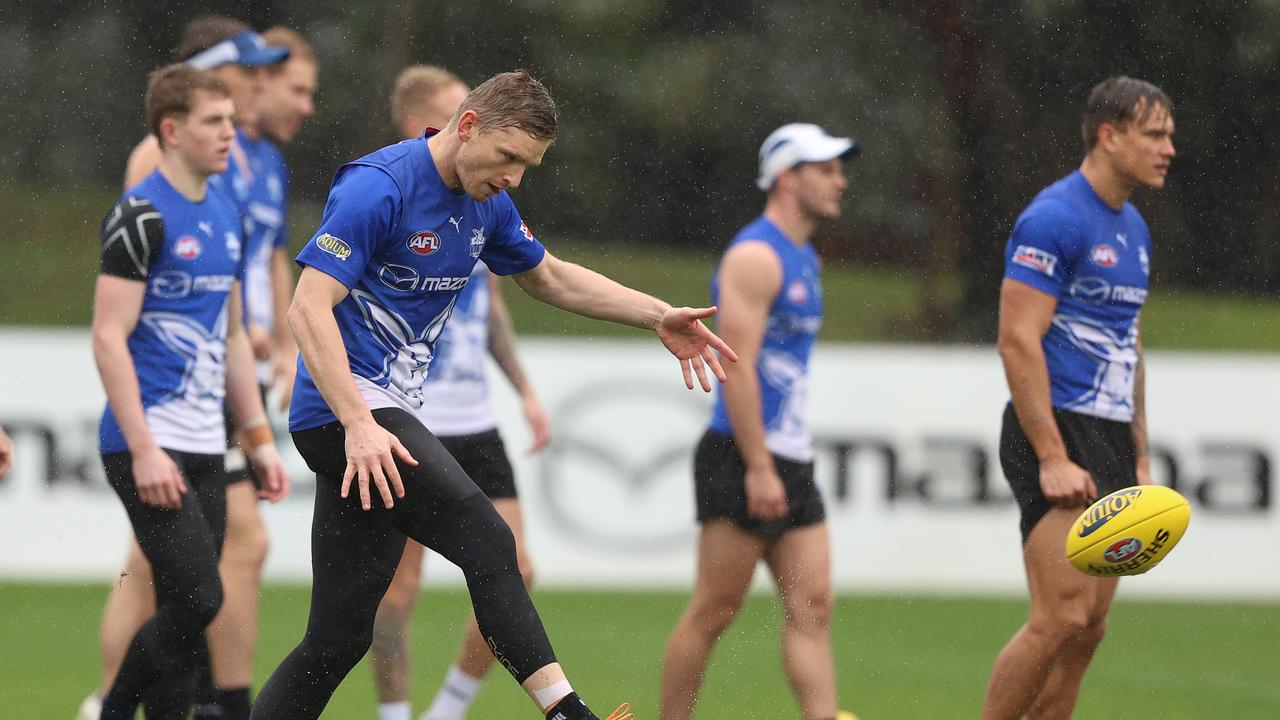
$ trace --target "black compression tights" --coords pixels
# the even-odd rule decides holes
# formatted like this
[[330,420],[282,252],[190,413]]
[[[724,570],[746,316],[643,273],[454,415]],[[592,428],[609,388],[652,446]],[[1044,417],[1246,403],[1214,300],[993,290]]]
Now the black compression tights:
[[141,547],[153,570],[157,613],[135,634],[113,686],[104,698],[103,718],[132,717],[144,695],[148,695],[148,720],[185,718],[190,708],[191,673],[205,649],[204,630],[219,610],[223,597],[217,566],[226,523],[225,484],[225,463],[223,455],[203,455],[169,452],[180,468],[188,487],[179,510],[168,510],[144,504],[138,498],[132,474],[132,456],[126,452],[103,456],[107,479],[123,503]]
[[272,674],[257,696],[252,716],[256,720],[310,719],[319,717],[335,689],[371,646],[375,614],[402,555],[406,534],[457,565],[465,574],[479,628],[501,663],[521,683],[535,671],[556,661],[539,618],[524,587],[518,566],[512,532],[485,496],[432,434],[413,416],[400,409],[373,410],[375,421],[395,434],[419,463],[416,467],[397,463],[407,495],[387,511],[373,487],[373,510],[361,510],[355,482],[346,501],[338,496],[345,465],[343,429],[338,422],[293,434],[295,444],[317,477],[312,537],[313,591],[309,621],[303,640]]

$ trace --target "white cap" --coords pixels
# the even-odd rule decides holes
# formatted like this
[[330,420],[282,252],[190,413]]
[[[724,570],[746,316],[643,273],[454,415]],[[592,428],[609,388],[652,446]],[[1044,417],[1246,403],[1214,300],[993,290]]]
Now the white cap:
[[860,145],[852,138],[832,138],[818,125],[806,123],[791,123],[778,128],[765,139],[759,151],[759,174],[756,184],[761,190],[768,191],[782,172],[802,162],[823,162],[837,158],[847,158],[856,155]]

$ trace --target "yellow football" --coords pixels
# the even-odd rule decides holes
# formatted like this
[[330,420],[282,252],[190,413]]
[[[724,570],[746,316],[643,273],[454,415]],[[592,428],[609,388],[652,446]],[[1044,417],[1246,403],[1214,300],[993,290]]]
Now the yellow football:
[[1124,576],[1145,573],[1161,561],[1183,537],[1190,519],[1190,505],[1184,497],[1171,488],[1155,485],[1126,487],[1099,499],[1085,510],[1074,523],[1066,540],[1066,555],[1073,566],[1087,574],[1100,577]]

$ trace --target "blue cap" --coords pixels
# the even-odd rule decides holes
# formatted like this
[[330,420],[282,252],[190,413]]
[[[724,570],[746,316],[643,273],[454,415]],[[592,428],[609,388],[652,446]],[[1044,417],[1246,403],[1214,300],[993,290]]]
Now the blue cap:
[[230,62],[248,67],[258,67],[275,64],[288,58],[290,52],[288,48],[268,45],[261,35],[252,30],[247,30],[212,46],[194,55],[185,61],[187,65],[200,69],[214,69]]

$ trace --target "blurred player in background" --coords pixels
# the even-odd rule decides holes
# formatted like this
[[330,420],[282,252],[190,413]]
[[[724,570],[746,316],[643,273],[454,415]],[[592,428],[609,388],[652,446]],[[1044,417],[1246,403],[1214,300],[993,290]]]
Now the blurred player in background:
[[[477,262],[436,344],[430,371],[422,387],[423,404],[417,415],[491,501],[514,535],[518,563],[526,589],[532,585],[533,569],[525,547],[521,513],[512,470],[489,398],[484,355],[491,354],[521,399],[533,439],[529,452],[539,452],[550,439],[549,425],[538,396],[527,379],[515,350],[515,334],[498,279],[483,262]],[[371,658],[381,720],[409,720],[409,619],[420,590],[424,547],[409,538],[396,574],[380,605],[375,622]],[[408,141],[421,137],[425,128],[445,128],[469,92],[457,76],[433,65],[405,68],[394,85],[390,112],[397,128]],[[495,659],[475,623],[474,614],[468,619],[459,654],[422,720],[462,720]],[[456,231],[451,220],[444,232]]]
[[1000,449],[1001,466],[1020,506],[1024,558],[1031,598],[1030,617],[995,660],[982,718],[987,719],[1070,718],[1086,668],[1101,641],[1118,579],[1090,577],[1072,568],[1063,552],[1069,527],[1090,500],[1130,485],[1150,483],[1144,396],[1144,366],[1137,318],[1148,291],[1152,239],[1143,218],[1128,201],[1135,187],[1162,188],[1174,154],[1172,102],[1158,87],[1140,80],[1117,76],[1095,86],[1087,99],[1082,128],[1086,155],[1079,169],[1040,192],[1018,218],[1007,244],[1001,293],[998,344],[1012,398],[1003,415]]
[[13,447],[11,439],[5,431],[3,427],[0,427],[0,479],[4,478],[12,467],[13,463]]
[[[530,296],[564,309],[653,331],[680,363],[686,384],[692,389],[695,377],[708,391],[707,364],[719,379],[725,378],[714,349],[733,359],[733,351],[700,322],[715,309],[677,308],[547,253],[523,221],[506,191],[518,187],[528,167],[539,165],[556,134],[558,115],[548,90],[524,71],[498,74],[473,90],[444,130],[385,148],[339,168],[320,227],[297,258],[304,268],[288,315],[306,365],[300,366],[289,421],[295,444],[318,478],[312,540],[314,577],[310,618],[303,639],[263,685],[253,708],[257,719],[317,718],[342,680],[370,648],[377,608],[403,555],[407,534],[460,567],[465,574],[478,625],[490,649],[546,717],[558,720],[596,718],[573,689],[559,664],[520,575],[512,533],[493,505],[417,416],[424,403],[421,389],[439,336],[478,259],[495,273],[511,275]],[[624,705],[610,717],[631,718]]]
[[[235,202],[246,231],[242,316],[246,319],[252,349],[259,360],[258,380],[263,383],[272,377],[268,359],[273,348],[292,363],[297,359],[283,316],[292,287],[292,274],[284,248],[285,169],[278,149],[263,137],[261,108],[268,105],[279,115],[287,115],[292,106],[311,112],[309,95],[314,88],[315,56],[304,41],[272,46],[240,20],[217,16],[196,19],[185,27],[175,57],[193,67],[208,69],[228,86],[235,108],[236,132],[227,169],[209,179],[217,191]],[[253,483],[242,451],[233,447],[227,458],[230,475],[227,494],[226,544],[219,564],[225,592],[223,609],[209,629],[210,654],[201,658],[202,666],[196,716],[232,720],[247,716],[257,624],[257,603],[269,539],[256,503],[260,493]],[[103,690],[111,684],[133,633],[155,610],[155,596],[150,583],[150,569],[135,541],[126,562],[125,579],[113,585],[102,621]],[[125,185],[129,189],[155,170],[161,152],[155,136],[147,136],[134,150],[127,165]],[[277,302],[272,298],[273,271],[287,284]],[[90,696],[82,706],[81,716],[92,717],[97,696]],[[296,62],[286,59],[296,45],[301,55]],[[292,370],[285,370],[280,379],[292,380]],[[292,85],[303,85],[303,93],[290,92]],[[305,102],[293,95],[306,94]]]
[[829,542],[823,503],[814,482],[812,437],[806,420],[809,359],[823,316],[819,260],[810,240],[819,222],[839,217],[841,196],[847,186],[843,162],[859,150],[853,139],[831,137],[816,125],[796,123],[777,128],[760,148],[758,188],[768,193],[763,215],[740,230],[729,245],[711,284],[712,303],[720,307],[716,330],[739,354],[740,362],[727,369],[728,379],[719,391],[710,426],[696,449],[695,463],[697,513],[700,529],[696,586],[689,604],[671,634],[664,660],[660,714],[662,720],[687,720],[692,714],[714,644],[737,615],[758,563],[763,559],[775,579],[785,612],[781,638],[784,670],[806,720],[830,720],[851,715],[839,713],[829,627],[832,602]]
[[234,107],[227,87],[210,72],[174,64],[151,74],[146,99],[146,122],[162,148],[159,168],[126,192],[102,225],[101,273],[94,292],[93,351],[109,401],[100,427],[100,448],[108,480],[125,507],[137,539],[155,574],[156,613],[133,636],[118,673],[101,703],[102,720],[132,720],[146,694],[149,718],[186,718],[192,701],[190,677],[205,646],[204,631],[223,603],[218,569],[226,512],[225,426],[222,417],[224,395],[234,414],[246,452],[263,482],[263,494],[276,500],[287,491],[287,478],[265,420],[265,411],[254,383],[251,356],[240,319],[243,229],[234,205],[209,188],[208,177],[225,169],[232,139]]

